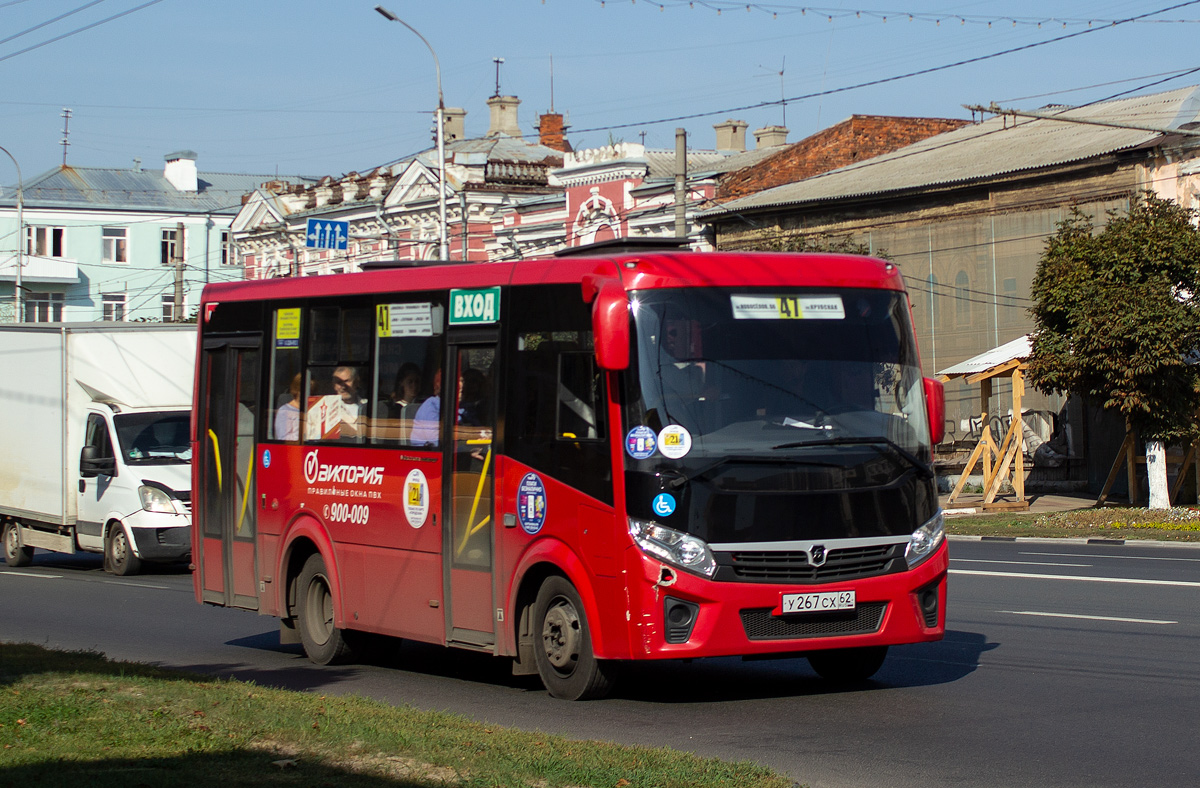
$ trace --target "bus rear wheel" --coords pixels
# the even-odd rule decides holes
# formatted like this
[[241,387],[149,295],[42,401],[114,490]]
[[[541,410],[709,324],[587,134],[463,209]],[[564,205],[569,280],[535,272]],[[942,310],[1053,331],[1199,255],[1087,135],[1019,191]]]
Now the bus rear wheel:
[[6,521],[3,526],[3,541],[5,562],[8,566],[16,568],[28,566],[32,562],[33,548],[21,544],[17,524],[13,521]]
[[838,649],[814,652],[806,655],[811,667],[824,679],[840,683],[850,683],[864,681],[872,677],[881,668],[888,651],[888,646],[877,646],[845,649]]
[[534,606],[534,620],[535,658],[541,680],[552,697],[567,700],[582,700],[603,697],[610,691],[612,684],[611,667],[595,658],[592,647],[590,633],[582,603],[578,593],[571,583],[561,576],[552,576],[546,579],[539,590]]
[[303,648],[310,661],[320,665],[336,664],[352,660],[354,653],[342,630],[334,626],[333,596],[324,561],[318,553],[308,558],[297,578],[297,601],[295,614]]

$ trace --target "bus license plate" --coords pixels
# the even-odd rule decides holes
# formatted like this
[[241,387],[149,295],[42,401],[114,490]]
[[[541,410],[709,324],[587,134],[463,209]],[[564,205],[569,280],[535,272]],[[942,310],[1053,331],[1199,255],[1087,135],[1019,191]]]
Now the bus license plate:
[[782,613],[786,614],[854,610],[856,606],[856,594],[854,590],[800,594],[783,594],[782,599]]

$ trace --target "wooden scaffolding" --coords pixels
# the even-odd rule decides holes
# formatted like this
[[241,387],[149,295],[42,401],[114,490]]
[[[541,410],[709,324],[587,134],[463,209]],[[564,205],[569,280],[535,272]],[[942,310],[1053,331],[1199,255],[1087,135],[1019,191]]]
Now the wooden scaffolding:
[[[969,384],[980,384],[979,416],[981,423],[981,435],[947,501],[952,504],[962,493],[968,478],[978,463],[982,463],[984,496],[982,506],[983,510],[1027,510],[1029,506],[1024,489],[1025,474],[1022,402],[1028,345],[1027,336],[944,371],[940,376],[943,382],[961,378]],[[990,404],[994,380],[1008,377],[1012,383],[1012,418],[1009,426],[998,445],[992,433]],[[1015,493],[1012,501],[995,501],[1005,480],[1010,483]],[[979,370],[979,363],[991,364]]]

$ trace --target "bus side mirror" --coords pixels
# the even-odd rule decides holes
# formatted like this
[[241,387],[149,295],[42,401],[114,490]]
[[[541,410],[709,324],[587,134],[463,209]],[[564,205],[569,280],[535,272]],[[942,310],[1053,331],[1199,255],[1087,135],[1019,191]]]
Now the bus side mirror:
[[923,381],[930,432],[931,445],[935,446],[943,440],[945,433],[945,411],[944,388],[942,381],[926,377]]
[[598,365],[604,370],[620,370],[628,368],[630,359],[630,346],[629,303],[627,295],[620,282],[614,279],[606,279],[598,283],[592,307],[592,325],[594,334],[595,350]]

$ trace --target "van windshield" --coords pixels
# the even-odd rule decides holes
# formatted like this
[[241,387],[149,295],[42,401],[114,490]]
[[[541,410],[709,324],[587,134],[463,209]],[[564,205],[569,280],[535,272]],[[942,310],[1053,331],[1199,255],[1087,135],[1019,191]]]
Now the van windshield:
[[114,416],[114,422],[121,451],[125,462],[130,465],[150,465],[187,464],[191,458],[191,450],[189,438],[190,413],[186,411],[118,414]]

